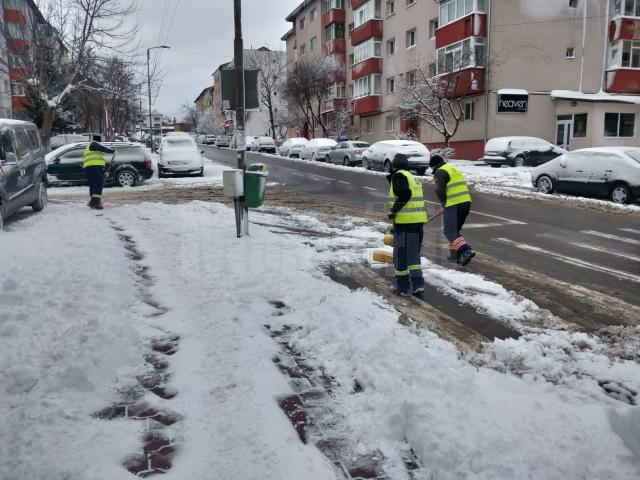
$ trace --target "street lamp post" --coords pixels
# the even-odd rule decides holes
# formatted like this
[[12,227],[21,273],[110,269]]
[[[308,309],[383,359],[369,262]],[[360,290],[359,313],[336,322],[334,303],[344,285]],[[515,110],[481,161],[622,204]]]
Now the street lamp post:
[[159,46],[151,47],[147,49],[147,59],[148,81],[148,94],[149,116],[150,140],[152,153],[154,148],[153,135],[152,112],[151,87],[150,64],[150,51],[156,49],[168,49],[171,47],[164,45]]

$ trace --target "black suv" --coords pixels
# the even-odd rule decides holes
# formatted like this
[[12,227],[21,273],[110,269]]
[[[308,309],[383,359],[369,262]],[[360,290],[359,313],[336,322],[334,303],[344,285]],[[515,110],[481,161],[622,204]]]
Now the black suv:
[[[116,150],[115,158],[112,163],[107,180],[107,185],[115,185],[120,187],[129,186],[134,186],[140,182],[151,178],[153,174],[151,155],[141,145],[120,142],[114,143],[102,142],[103,145]],[[83,167],[83,156],[87,143],[75,143],[77,144],[66,145],[46,155],[48,180],[50,184],[87,184],[87,177]]]
[[46,165],[44,155],[37,128],[34,123],[12,120],[0,119],[0,231],[4,226],[4,220],[21,208],[31,206],[35,212],[42,210],[47,204]]

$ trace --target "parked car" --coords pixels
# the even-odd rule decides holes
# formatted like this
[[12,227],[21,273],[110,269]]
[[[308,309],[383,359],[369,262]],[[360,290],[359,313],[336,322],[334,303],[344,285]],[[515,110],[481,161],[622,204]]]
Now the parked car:
[[206,135],[203,143],[207,145],[215,145],[216,139],[217,137],[214,135]]
[[44,209],[47,204],[47,178],[44,152],[35,123],[12,120],[0,119],[0,230],[4,229],[4,220],[25,206],[31,206],[34,212]]
[[607,197],[615,203],[624,204],[640,199],[640,148],[634,147],[602,147],[581,149],[569,152],[543,165],[537,167],[532,170],[532,183],[541,193],[550,194],[555,192],[598,197]]
[[[147,150],[141,144],[117,142],[104,142],[103,145],[116,150],[115,157],[107,158],[112,164],[107,177],[106,184],[120,187],[133,186],[152,177],[153,173],[152,160]],[[46,155],[48,181],[51,185],[60,184],[87,184],[86,174],[82,166],[83,162],[84,151],[88,142],[83,142],[64,146]]]
[[170,175],[177,175],[200,176],[204,176],[204,161],[202,153],[194,140],[189,137],[177,136],[168,136],[163,139],[160,150],[158,164],[158,174],[160,178]]
[[259,152],[276,153],[276,147],[275,142],[272,137],[265,136],[261,136],[256,138],[253,148],[254,151]]
[[386,140],[377,142],[370,146],[362,155],[362,164],[365,169],[380,170],[390,173],[392,162],[396,154],[402,153],[408,156],[410,169],[415,171],[419,175],[424,175],[429,165],[430,153],[428,149],[422,144],[418,142],[409,140]]
[[498,137],[489,140],[485,147],[485,155],[483,159],[484,162],[494,168],[499,168],[503,166],[519,167],[528,166],[538,166],[551,160],[567,152],[564,149],[556,146],[545,140],[534,137]]
[[300,154],[302,150],[309,142],[306,138],[300,137],[288,139],[282,143],[278,150],[278,154],[282,156],[293,158],[295,157],[300,158]]
[[216,137],[215,142],[215,146],[219,147],[217,148],[224,147],[229,147],[231,142],[231,137],[227,135],[221,135]]
[[337,141],[327,138],[316,138],[309,141],[300,152],[300,158],[305,159],[324,161],[326,156],[333,146],[337,145]]
[[[247,151],[252,151],[255,145],[256,137],[250,136],[245,136],[245,147]],[[229,148],[234,149],[238,149],[237,136],[238,135],[234,134],[231,139],[230,143]]]
[[358,141],[343,141],[332,147],[325,160],[328,163],[341,164],[345,166],[349,166],[360,165],[362,162],[362,155],[366,149],[370,147],[369,143]]
[[87,141],[87,137],[83,135],[77,134],[62,134],[50,137],[50,146],[52,150],[56,149],[68,144]]

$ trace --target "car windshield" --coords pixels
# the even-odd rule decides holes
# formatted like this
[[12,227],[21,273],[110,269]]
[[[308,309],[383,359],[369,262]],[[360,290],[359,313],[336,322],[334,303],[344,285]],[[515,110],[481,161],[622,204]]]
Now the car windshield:
[[637,150],[629,150],[625,151],[625,153],[637,162],[640,163],[640,149],[635,149]]
[[172,138],[165,140],[165,148],[188,148],[193,146],[193,142],[191,139],[183,138]]
[[353,142],[353,147],[356,148],[368,148],[370,145],[368,143],[364,142]]

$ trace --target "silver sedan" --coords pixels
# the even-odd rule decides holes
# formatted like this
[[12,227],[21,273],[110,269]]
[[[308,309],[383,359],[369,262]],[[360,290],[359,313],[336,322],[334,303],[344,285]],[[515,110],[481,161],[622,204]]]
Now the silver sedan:
[[365,150],[370,147],[369,143],[358,141],[343,141],[332,147],[325,157],[325,161],[328,163],[340,164],[346,166],[362,165],[362,155]]

